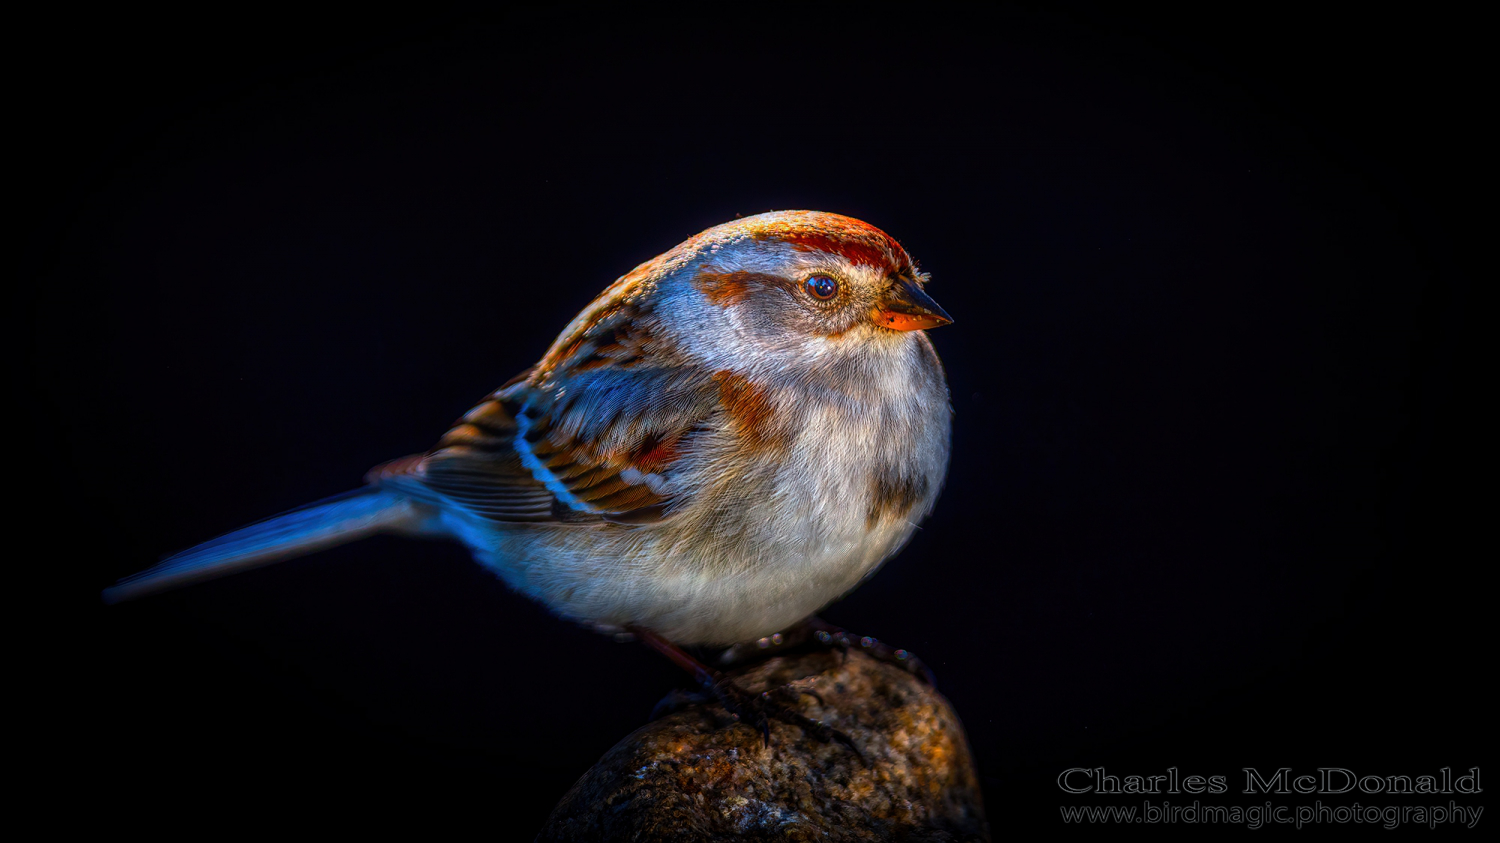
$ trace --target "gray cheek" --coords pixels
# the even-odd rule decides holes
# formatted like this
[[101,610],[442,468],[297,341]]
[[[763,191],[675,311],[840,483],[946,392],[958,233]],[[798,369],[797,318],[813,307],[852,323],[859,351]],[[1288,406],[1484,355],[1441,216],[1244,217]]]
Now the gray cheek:
[[776,290],[774,295],[769,290],[767,295],[736,305],[742,330],[746,332],[745,340],[769,351],[798,349],[810,337],[823,333],[826,329],[815,314],[811,313],[788,295]]

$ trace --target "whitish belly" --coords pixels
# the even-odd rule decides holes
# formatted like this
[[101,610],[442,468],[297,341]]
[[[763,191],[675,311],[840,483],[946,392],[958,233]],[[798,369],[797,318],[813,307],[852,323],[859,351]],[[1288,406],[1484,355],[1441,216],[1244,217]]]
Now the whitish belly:
[[608,630],[638,624],[681,644],[730,644],[759,638],[788,628],[850,591],[906,540],[913,528],[905,524],[814,541],[746,543],[715,552],[698,538],[626,528],[605,539],[588,529],[558,536],[544,551],[535,541],[507,542],[475,555],[513,587],[568,618]]

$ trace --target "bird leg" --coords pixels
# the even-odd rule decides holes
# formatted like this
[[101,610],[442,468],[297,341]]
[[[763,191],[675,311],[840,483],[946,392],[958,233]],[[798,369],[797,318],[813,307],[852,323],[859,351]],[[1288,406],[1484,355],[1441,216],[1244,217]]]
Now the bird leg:
[[[737,722],[745,723],[760,733],[765,746],[770,747],[770,720],[776,720],[799,727],[823,742],[838,741],[863,759],[862,754],[846,734],[789,708],[776,700],[775,696],[806,694],[818,697],[810,691],[799,687],[787,686],[756,694],[741,687],[723,673],[708,667],[676,645],[650,631],[637,627],[628,627],[629,631],[639,639],[693,675],[706,692],[719,702]],[[657,706],[654,716],[665,707],[670,710],[692,698],[674,693]]]

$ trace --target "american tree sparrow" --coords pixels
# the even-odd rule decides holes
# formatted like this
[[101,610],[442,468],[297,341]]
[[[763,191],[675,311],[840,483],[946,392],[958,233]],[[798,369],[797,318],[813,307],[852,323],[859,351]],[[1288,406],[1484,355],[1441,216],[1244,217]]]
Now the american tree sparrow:
[[380,533],[447,537],[461,542],[510,586],[563,616],[608,631],[633,630],[655,643],[731,645],[785,630],[850,591],[900,548],[935,503],[948,463],[951,415],[943,369],[924,330],[952,321],[922,289],[927,279],[896,240],[862,221],[830,213],[788,210],[744,218],[709,229],[620,277],[568,324],[540,362],[479,403],[428,452],[376,467],[361,489],[291,511],[184,551],[104,592],[112,602],[267,564]]

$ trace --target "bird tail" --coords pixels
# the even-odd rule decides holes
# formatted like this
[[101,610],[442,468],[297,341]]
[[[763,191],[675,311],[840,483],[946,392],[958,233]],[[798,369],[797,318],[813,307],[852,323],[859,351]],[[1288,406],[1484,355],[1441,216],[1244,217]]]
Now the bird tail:
[[424,506],[398,494],[371,486],[309,504],[232,532],[168,557],[156,566],[123,579],[102,593],[106,603],[116,603],[199,581],[211,579],[311,553],[383,532],[420,533],[431,516]]

